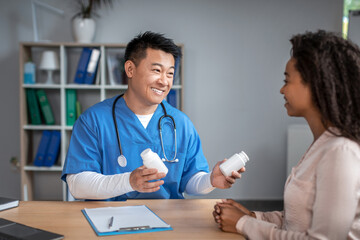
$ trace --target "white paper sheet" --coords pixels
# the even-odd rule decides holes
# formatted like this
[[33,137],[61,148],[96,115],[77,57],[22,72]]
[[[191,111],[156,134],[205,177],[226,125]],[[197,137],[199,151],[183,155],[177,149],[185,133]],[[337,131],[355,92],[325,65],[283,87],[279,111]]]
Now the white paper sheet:
[[[86,208],[84,209],[86,213],[96,228],[100,232],[110,232],[119,230],[121,228],[128,228],[133,227],[148,226],[151,228],[168,228],[171,226],[162,220],[148,208],[144,205],[140,206],[132,206],[114,207],[96,208],[90,209]],[[113,218],[113,223],[110,228],[109,225],[112,216]]]

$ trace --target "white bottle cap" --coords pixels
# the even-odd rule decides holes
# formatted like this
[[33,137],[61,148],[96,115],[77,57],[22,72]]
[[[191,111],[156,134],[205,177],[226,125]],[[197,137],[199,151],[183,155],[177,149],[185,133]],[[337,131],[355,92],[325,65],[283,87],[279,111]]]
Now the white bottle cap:
[[148,149],[143,150],[141,154],[140,155],[144,162],[145,161],[149,159],[151,159],[152,151],[150,148],[146,148]]
[[242,151],[238,154],[241,155],[245,158],[242,159],[246,162],[245,163],[249,161],[249,157],[247,155],[244,151]]

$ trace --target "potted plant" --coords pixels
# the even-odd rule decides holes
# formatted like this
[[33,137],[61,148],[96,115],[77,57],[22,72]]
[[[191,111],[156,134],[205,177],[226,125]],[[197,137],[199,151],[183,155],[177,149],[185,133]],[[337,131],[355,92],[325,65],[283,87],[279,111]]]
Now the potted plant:
[[112,0],[75,0],[78,10],[76,14],[72,17],[73,34],[75,39],[75,41],[83,43],[90,43],[94,39],[95,33],[96,25],[94,17],[100,17],[96,12],[102,5],[107,5],[112,6]]

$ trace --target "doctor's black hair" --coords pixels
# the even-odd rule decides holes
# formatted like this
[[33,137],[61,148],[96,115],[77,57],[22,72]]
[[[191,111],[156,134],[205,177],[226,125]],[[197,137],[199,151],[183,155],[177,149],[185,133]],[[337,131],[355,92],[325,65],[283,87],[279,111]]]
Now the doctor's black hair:
[[301,75],[303,82],[310,87],[313,101],[315,105],[321,113],[323,126],[327,128],[332,125],[340,130],[340,135],[360,143],[360,50],[358,46],[350,41],[344,39],[338,34],[320,30],[316,32],[307,32],[293,36],[290,40],[292,47],[291,55],[296,61],[295,66]]
[[174,43],[172,39],[165,38],[163,34],[151,32],[152,31],[146,31],[145,33],[137,35],[136,37],[129,42],[126,48],[125,53],[125,61],[129,60],[133,61],[136,66],[139,62],[146,57],[146,49],[151,48],[157,50],[161,50],[165,52],[173,55],[174,61],[179,58],[181,58],[181,51],[179,47]]

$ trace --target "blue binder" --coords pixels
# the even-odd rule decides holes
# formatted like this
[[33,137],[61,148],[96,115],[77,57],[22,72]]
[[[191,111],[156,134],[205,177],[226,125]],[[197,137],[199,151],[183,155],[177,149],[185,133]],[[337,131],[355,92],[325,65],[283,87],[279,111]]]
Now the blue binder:
[[79,84],[83,84],[85,80],[85,77],[87,70],[88,63],[90,59],[91,55],[92,49],[87,47],[84,47],[81,54],[80,59],[79,58],[76,74],[74,80],[74,82]]
[[167,96],[167,100],[169,104],[176,108],[177,108],[177,94],[176,90],[172,89],[171,89],[168,94]]
[[44,161],[50,140],[51,136],[51,131],[45,130],[42,132],[42,136],[40,142],[38,146],[37,152],[34,161],[34,165],[37,166],[44,166]]
[[98,65],[100,57],[100,50],[95,48],[92,50],[90,59],[88,63],[85,77],[84,82],[86,84],[93,84],[97,73]]
[[59,153],[60,145],[61,135],[60,131],[52,131],[51,136],[48,147],[47,152],[44,159],[44,163],[43,166],[45,166],[50,167],[54,165],[58,157]]

